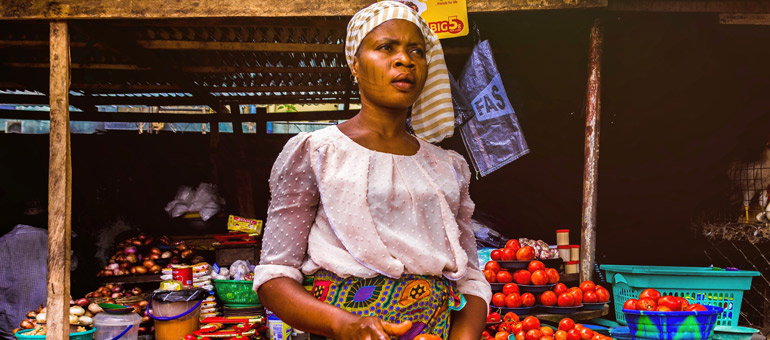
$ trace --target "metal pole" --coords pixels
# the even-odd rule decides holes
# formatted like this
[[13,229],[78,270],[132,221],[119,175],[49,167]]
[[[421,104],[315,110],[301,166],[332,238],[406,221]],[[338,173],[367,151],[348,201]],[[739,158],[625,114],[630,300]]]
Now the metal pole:
[[597,191],[599,148],[600,117],[601,63],[603,37],[601,20],[597,18],[593,23],[590,34],[589,61],[589,74],[587,84],[587,98],[585,136],[585,156],[583,186],[583,209],[581,233],[581,247],[580,280],[583,281],[592,279],[595,260]]

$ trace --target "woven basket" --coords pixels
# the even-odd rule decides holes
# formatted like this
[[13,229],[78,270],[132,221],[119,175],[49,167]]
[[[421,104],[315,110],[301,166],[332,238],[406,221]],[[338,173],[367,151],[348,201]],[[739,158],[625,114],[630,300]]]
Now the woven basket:
[[92,298],[88,298],[89,303],[95,303],[97,304],[106,302],[108,300],[114,300],[116,304],[125,305],[132,305],[139,302],[149,300],[150,293],[142,293],[142,294],[134,296],[129,297],[125,297],[114,299],[107,297]]

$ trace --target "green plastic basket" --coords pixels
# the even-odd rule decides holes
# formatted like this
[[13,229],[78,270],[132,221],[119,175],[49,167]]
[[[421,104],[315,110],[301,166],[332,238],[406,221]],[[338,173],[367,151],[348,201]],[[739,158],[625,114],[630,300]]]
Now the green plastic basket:
[[235,280],[213,280],[214,286],[218,297],[225,305],[241,307],[259,305],[260,303],[258,296],[253,290],[253,281]]
[[[88,330],[83,332],[71,333],[69,335],[69,340],[92,340],[96,329],[97,328],[93,327]],[[15,337],[19,340],[30,340],[34,339],[37,340],[42,339],[46,339],[46,335],[27,335],[25,334],[34,330],[32,329],[27,329],[25,330],[21,330],[15,333]]]
[[750,289],[752,277],[761,275],[756,271],[733,271],[717,270],[707,267],[644,266],[638,265],[601,265],[600,268],[606,272],[607,282],[612,284],[616,320],[623,325],[627,324],[622,309],[625,301],[632,298],[636,299],[643,289],[654,288],[663,294],[682,297],[693,303],[721,307],[725,310],[718,316],[716,325],[729,326],[737,326],[743,297],[743,291]]

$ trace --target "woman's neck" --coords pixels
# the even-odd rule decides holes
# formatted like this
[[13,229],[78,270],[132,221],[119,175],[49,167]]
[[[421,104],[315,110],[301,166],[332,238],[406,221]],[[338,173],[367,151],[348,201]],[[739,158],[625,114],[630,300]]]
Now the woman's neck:
[[362,103],[362,107],[359,113],[350,120],[358,127],[362,129],[368,130],[386,139],[402,137],[406,134],[406,122],[407,109],[395,109],[379,107],[375,107]]

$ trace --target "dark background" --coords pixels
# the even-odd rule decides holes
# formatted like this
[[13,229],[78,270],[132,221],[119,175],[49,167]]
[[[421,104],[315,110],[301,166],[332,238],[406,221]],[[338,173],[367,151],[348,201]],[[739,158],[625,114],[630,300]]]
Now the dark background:
[[[770,133],[770,50],[770,27],[719,25],[716,14],[607,13],[591,11],[546,11],[472,16],[484,39],[490,39],[506,88],[532,152],[492,174],[471,182],[471,194],[481,215],[493,222],[492,226],[507,237],[529,237],[555,244],[555,229],[570,228],[572,244],[580,241],[586,85],[589,29],[594,17],[602,16],[605,28],[601,97],[601,146],[598,188],[597,261],[603,264],[710,265],[704,254],[705,242],[692,226],[696,217],[730,210],[726,173],[729,161],[735,156],[749,160],[761,151]],[[260,141],[256,135],[245,135],[242,141],[223,133],[219,148],[210,150],[208,135],[192,134],[138,135],[134,133],[72,136],[73,186],[73,230],[81,236],[72,245],[80,253],[83,277],[92,278],[96,266],[88,262],[95,232],[119,219],[150,234],[225,233],[224,223],[193,231],[168,218],[162,208],[173,198],[179,186],[214,181],[212,158],[231,165],[240,162],[252,170],[257,218],[264,218],[268,200],[267,179],[273,160],[289,136],[270,136]],[[4,135],[0,135],[0,235],[18,223],[21,204],[28,199],[47,196],[48,135]],[[235,181],[229,171],[220,169],[219,184],[229,213],[237,213]],[[468,55],[447,55],[450,71],[458,76]],[[445,47],[472,46],[472,37],[444,40]],[[459,134],[442,144],[466,155]],[[249,157],[241,161],[237,155],[244,150]]]

